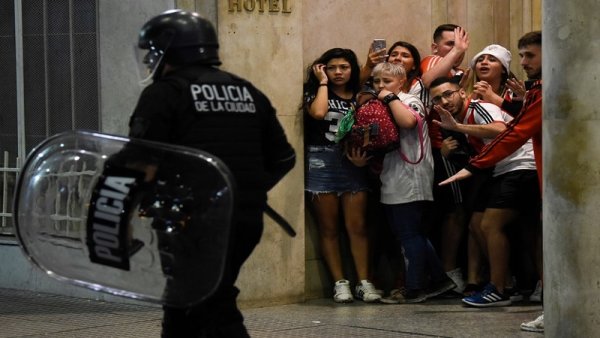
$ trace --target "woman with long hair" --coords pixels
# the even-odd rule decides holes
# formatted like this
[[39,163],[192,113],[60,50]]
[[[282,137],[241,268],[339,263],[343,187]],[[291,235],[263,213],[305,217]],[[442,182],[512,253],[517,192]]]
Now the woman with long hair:
[[[366,302],[375,302],[381,298],[372,283],[368,281],[369,241],[367,233],[366,214],[368,187],[365,166],[368,159],[365,153],[357,149],[346,150],[334,141],[340,120],[354,109],[356,95],[359,90],[359,76],[360,70],[355,53],[348,49],[334,48],[327,51],[309,67],[304,85],[304,93],[303,108],[305,120],[305,138],[306,158],[305,189],[310,195],[311,204],[319,229],[321,251],[335,284],[334,289],[334,301],[344,303],[354,301],[350,285],[343,272],[339,241],[340,234],[338,224],[342,217],[349,237],[351,251],[358,280],[354,296]],[[360,163],[365,165],[358,166],[352,163]]]

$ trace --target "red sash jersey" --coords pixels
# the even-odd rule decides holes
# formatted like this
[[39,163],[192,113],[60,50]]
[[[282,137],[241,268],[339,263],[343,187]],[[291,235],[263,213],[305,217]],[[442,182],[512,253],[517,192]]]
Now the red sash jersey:
[[542,94],[542,83],[540,79],[531,84],[530,88],[525,95],[523,106],[519,114],[508,124],[506,129],[500,134],[490,143],[481,150],[480,154],[471,159],[469,163],[466,167],[469,171],[474,172],[494,166],[498,162],[515,151],[531,138],[533,142],[534,153],[540,189],[542,192]]

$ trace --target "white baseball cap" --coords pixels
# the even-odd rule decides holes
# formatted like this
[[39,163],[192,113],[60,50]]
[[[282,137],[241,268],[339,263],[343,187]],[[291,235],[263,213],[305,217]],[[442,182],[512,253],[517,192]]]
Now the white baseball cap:
[[496,44],[492,44],[487,46],[480,52],[475,55],[470,62],[470,66],[473,70],[475,67],[475,65],[480,56],[487,54],[493,56],[498,59],[508,73],[510,73],[511,52],[504,47]]

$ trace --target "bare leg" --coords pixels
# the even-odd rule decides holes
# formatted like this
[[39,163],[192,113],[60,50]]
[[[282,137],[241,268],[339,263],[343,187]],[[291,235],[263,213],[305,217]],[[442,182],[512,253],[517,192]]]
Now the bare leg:
[[503,209],[487,208],[484,213],[481,226],[485,239],[490,267],[490,279],[499,292],[504,293],[505,282],[508,270],[510,249],[510,244],[503,228],[517,217],[518,212],[511,209]]
[[336,193],[324,193],[313,196],[312,202],[317,220],[319,228],[321,251],[327,265],[334,281],[344,279],[341,261],[338,224],[339,218],[339,199]]
[[[482,266],[482,262],[483,252],[480,243],[482,236],[480,227],[483,214],[482,212],[474,212],[471,217],[469,226],[468,249],[468,264],[467,283],[476,285],[480,283],[482,279],[480,275]],[[478,232],[479,236],[475,236]],[[479,237],[479,240],[476,238]]]
[[461,206],[457,206],[457,209],[453,212],[447,215],[442,226],[442,233],[440,253],[443,265],[445,271],[450,271],[458,267],[457,260],[458,249],[464,232],[464,211]]
[[358,280],[363,280],[368,278],[369,274],[369,240],[366,222],[366,210],[368,193],[364,191],[354,193],[344,193],[341,198],[342,205],[346,227],[350,242],[350,246],[356,269]]

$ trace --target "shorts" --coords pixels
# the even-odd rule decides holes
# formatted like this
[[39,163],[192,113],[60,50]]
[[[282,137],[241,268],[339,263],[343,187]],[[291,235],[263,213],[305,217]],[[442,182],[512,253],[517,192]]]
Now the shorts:
[[356,192],[369,190],[369,185],[367,179],[367,167],[357,167],[348,160],[339,146],[307,146],[305,166],[305,190],[314,194],[323,193],[336,193],[340,195],[347,192]]
[[537,170],[515,170],[492,178],[488,187],[489,191],[489,196],[486,207],[500,209],[513,209],[521,211],[539,211],[541,206],[541,197],[537,174]]
[[450,213],[454,211],[458,205],[463,204],[463,199],[462,192],[465,181],[457,181],[447,185],[439,186],[438,183],[448,178],[458,172],[460,168],[456,168],[453,163],[448,160],[441,155],[440,149],[432,148],[432,152],[434,163],[434,175],[433,194],[436,212]]
[[475,173],[472,177],[468,179],[470,182],[470,188],[467,192],[465,207],[468,212],[482,212],[486,210],[490,194],[491,185],[492,181],[493,167]]

